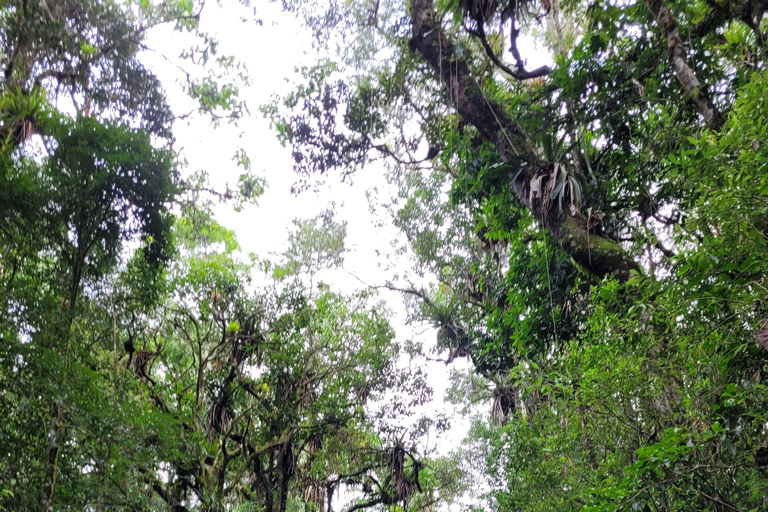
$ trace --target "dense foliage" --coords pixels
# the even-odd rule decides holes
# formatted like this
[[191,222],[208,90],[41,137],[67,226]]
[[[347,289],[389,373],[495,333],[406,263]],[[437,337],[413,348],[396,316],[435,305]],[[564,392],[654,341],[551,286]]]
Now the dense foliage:
[[[237,207],[263,193],[263,181],[243,173],[236,191],[216,194],[201,173],[181,179],[171,131],[172,115],[159,80],[141,64],[138,52],[147,29],[165,22],[197,35],[201,43],[185,54],[191,60],[216,56],[215,41],[195,29],[202,6],[190,3],[36,2],[4,3],[0,23],[4,79],[0,88],[0,299],[4,311],[0,324],[0,409],[4,419],[0,434],[0,510],[268,510],[332,509],[332,497],[359,487],[367,489],[359,498],[387,504],[409,500],[418,486],[428,496],[444,478],[439,469],[426,470],[416,442],[430,422],[411,428],[401,419],[431,396],[421,374],[398,368],[399,349],[383,307],[369,290],[346,296],[313,281],[315,274],[343,262],[345,228],[328,213],[318,219],[298,221],[287,254],[272,262],[241,257],[233,234],[212,220],[211,200],[231,200]],[[243,108],[235,84],[188,77],[187,92],[213,120],[239,118]],[[396,391],[392,407],[371,409],[367,403]],[[217,65],[237,66],[230,57]]]
[[[339,75],[327,62],[305,72],[309,86],[267,109],[282,140],[297,154],[297,170],[307,176],[344,163],[343,174],[384,157],[401,196],[391,205],[395,220],[408,237],[414,256],[414,276],[435,276],[432,288],[391,282],[411,299],[414,316],[437,328],[437,347],[449,362],[468,356],[475,374],[455,373],[452,396],[475,416],[465,455],[486,477],[485,507],[507,510],[765,510],[768,475],[765,386],[768,357],[765,300],[766,143],[765,3],[756,1],[450,1],[414,0],[404,5],[398,2],[333,4],[325,18],[305,4],[288,4],[323,36],[339,29],[345,37],[338,57]],[[533,34],[552,57],[554,66],[527,67],[520,33]],[[489,403],[490,415],[467,405],[479,401]]]
[[[327,173],[385,172],[398,193],[385,205],[405,237],[411,270],[383,286],[403,293],[412,319],[434,327],[435,344],[398,341],[375,289],[342,294],[329,282],[344,263],[346,226],[329,211],[294,223],[285,253],[267,259],[243,255],[233,234],[212,218],[213,199],[239,206],[263,193],[263,182],[244,172],[235,192],[215,193],[203,172],[190,176],[174,149],[173,116],[161,83],[140,61],[146,32],[163,23],[194,35],[196,44],[181,56],[203,70],[199,77],[188,74],[183,89],[213,122],[238,119],[246,110],[229,70],[240,70],[235,59],[217,54],[217,41],[198,30],[202,2],[4,1],[0,18],[0,367],[0,510],[231,510],[286,511],[433,510],[450,505],[503,511],[572,510],[607,511],[767,510],[768,487],[768,125],[765,3],[757,0],[589,0],[454,0],[283,2],[283,8],[301,17],[327,58],[301,70],[303,83],[287,97],[260,107],[293,157],[300,190]],[[448,399],[463,407],[472,425],[461,447],[443,458],[425,452],[424,437],[449,427],[444,417],[419,417],[432,394],[420,365],[402,364],[401,356],[469,362],[452,372]],[[523,42],[528,36],[552,62],[529,66]]]

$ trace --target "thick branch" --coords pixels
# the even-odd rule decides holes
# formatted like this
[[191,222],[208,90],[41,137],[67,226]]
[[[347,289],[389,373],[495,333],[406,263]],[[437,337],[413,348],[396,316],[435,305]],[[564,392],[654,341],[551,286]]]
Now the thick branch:
[[188,509],[173,499],[163,486],[156,476],[146,469],[138,466],[138,472],[145,476],[147,482],[155,493],[167,504],[172,507],[174,511],[183,512],[188,512]]
[[467,62],[456,55],[452,41],[448,38],[435,18],[432,0],[411,0],[411,16],[413,35],[411,42],[412,49],[420,53],[427,62],[438,74],[447,87],[450,98],[460,116],[467,122],[475,126],[482,136],[494,144],[501,157],[507,162],[512,163],[509,177],[516,192],[535,218],[552,234],[554,238],[580,265],[599,276],[616,275],[621,279],[628,279],[630,270],[639,270],[639,266],[624,251],[616,242],[590,232],[580,214],[567,212],[560,214],[556,208],[547,208],[545,202],[529,200],[530,183],[538,171],[550,165],[539,158],[537,149],[523,129],[507,113],[505,109],[494,100],[485,97],[478,83],[472,75]]
[[484,137],[495,144],[501,155],[511,154],[536,159],[536,149],[532,141],[518,124],[509,118],[502,107],[486,100],[478,84],[472,75],[466,61],[457,57],[452,44],[434,18],[432,0],[416,0],[412,2],[411,11],[413,35],[411,42],[412,48],[420,53],[446,84],[451,101],[458,112],[465,120],[476,127]]
[[719,130],[723,123],[723,118],[712,102],[707,93],[706,86],[700,82],[687,60],[680,33],[671,12],[663,0],[643,0],[654,17],[667,42],[668,52],[668,58],[676,77],[693,101],[709,128]]

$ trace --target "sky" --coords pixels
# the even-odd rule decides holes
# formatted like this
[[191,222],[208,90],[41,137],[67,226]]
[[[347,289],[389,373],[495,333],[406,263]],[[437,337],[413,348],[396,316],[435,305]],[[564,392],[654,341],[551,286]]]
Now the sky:
[[[292,14],[282,13],[278,4],[259,1],[257,15],[262,24],[253,22],[253,12],[234,2],[221,4],[208,2],[202,15],[200,29],[217,37],[220,42],[219,53],[233,55],[247,67],[252,84],[239,90],[251,113],[235,125],[223,123],[215,128],[209,119],[194,115],[175,123],[176,148],[188,163],[186,174],[202,169],[208,173],[215,188],[223,191],[228,184],[233,189],[242,171],[231,158],[242,147],[251,159],[253,172],[267,180],[267,189],[256,205],[248,206],[238,213],[227,203],[215,209],[218,222],[235,231],[244,254],[253,253],[266,258],[285,250],[292,219],[313,217],[332,205],[338,221],[347,222],[347,253],[343,270],[322,278],[336,290],[347,293],[372,285],[383,285],[397,273],[403,274],[409,267],[408,254],[395,254],[392,241],[404,238],[393,225],[385,208],[370,208],[388,201],[397,191],[387,183],[385,170],[379,165],[371,165],[357,172],[349,182],[342,183],[339,175],[330,175],[322,185],[295,195],[290,191],[296,181],[289,149],[282,147],[257,107],[289,93],[300,78],[295,68],[316,63],[321,56],[312,47],[311,35]],[[179,54],[194,43],[193,37],[175,32],[169,27],[160,27],[150,32],[142,59],[162,80],[174,112],[178,115],[194,110],[195,104],[181,89],[186,72],[196,72],[189,63],[178,58]],[[435,391],[433,402],[421,412],[427,414],[443,413],[452,418],[450,431],[441,438],[430,434],[427,448],[443,455],[458,447],[468,431],[469,419],[443,400],[451,369],[470,372],[468,361],[456,361],[450,368],[440,362],[416,362],[427,369],[430,384]],[[435,330],[426,325],[406,325],[403,298],[399,293],[381,290],[399,341],[413,339],[433,348],[436,340]],[[526,55],[534,55],[531,40],[521,40],[521,50]],[[242,22],[240,16],[251,19]]]
[[[289,148],[282,147],[258,107],[290,92],[300,78],[295,68],[317,62],[320,55],[312,48],[311,36],[292,15],[281,12],[277,4],[259,3],[258,15],[263,24],[238,19],[249,12],[236,4],[206,6],[202,16],[200,30],[216,36],[220,40],[219,54],[232,54],[247,67],[252,84],[239,90],[252,114],[236,124],[223,123],[214,128],[209,119],[193,115],[174,124],[175,147],[189,164],[182,174],[204,169],[210,176],[212,184],[219,191],[234,187],[242,171],[231,158],[242,147],[251,159],[253,173],[266,179],[267,189],[256,205],[248,205],[239,213],[228,203],[215,209],[217,221],[236,233],[243,254],[255,253],[264,258],[278,254],[287,247],[288,233],[294,219],[312,218],[330,206],[335,212],[335,220],[347,222],[345,268],[320,277],[338,291],[348,293],[374,285],[384,285],[396,272],[403,273],[408,267],[407,255],[393,253],[393,241],[402,238],[382,207],[372,213],[369,198],[385,203],[397,190],[387,183],[385,171],[379,164],[361,170],[344,183],[338,175],[331,175],[321,184],[297,195],[290,193],[296,180]],[[194,43],[194,38],[173,31],[171,27],[160,27],[149,33],[142,60],[163,82],[175,115],[193,111],[195,104],[182,90],[181,84],[186,78],[185,72],[195,73],[194,67],[177,56]],[[431,435],[427,449],[445,453],[459,444],[468,427],[468,421],[460,416],[452,405],[443,403],[443,395],[448,383],[449,369],[442,362],[403,361],[403,364],[419,364],[426,367],[435,393],[433,402],[422,413],[445,412],[454,418],[451,430],[443,440]],[[402,294],[381,289],[399,342],[414,338],[429,347],[435,345],[435,331],[426,325],[406,325]]]
[[[389,242],[396,234],[387,225],[377,227],[370,213],[365,191],[376,188],[384,195],[390,190],[382,168],[367,168],[353,176],[351,183],[342,183],[337,175],[329,176],[325,184],[297,195],[290,194],[291,187],[296,181],[289,150],[281,146],[269,125],[258,110],[259,106],[287,94],[300,79],[294,68],[315,63],[319,55],[312,49],[309,35],[292,15],[282,13],[277,5],[265,2],[257,11],[264,25],[238,21],[239,6],[207,6],[201,21],[201,30],[219,36],[221,54],[232,54],[246,65],[253,85],[240,90],[251,114],[235,126],[224,123],[214,129],[208,119],[195,116],[175,122],[176,145],[189,163],[188,171],[206,170],[219,190],[234,186],[242,170],[231,160],[236,150],[243,147],[252,161],[252,173],[266,178],[268,187],[256,206],[250,206],[238,213],[228,204],[216,209],[217,218],[222,224],[236,231],[243,252],[264,255],[280,252],[285,246],[287,232],[294,218],[311,218],[331,205],[337,213],[337,219],[348,222],[348,245],[353,250],[347,259],[348,269],[358,275],[373,276],[377,274],[375,251],[390,252]],[[177,62],[187,70],[188,65],[175,57],[193,40],[164,27],[150,34],[148,46],[157,52],[145,52],[144,59],[166,86],[174,113],[184,113],[194,109],[194,102],[183,93],[178,82],[184,79],[183,73],[168,60]],[[360,286],[356,284],[336,283],[341,286]],[[350,283],[357,280],[349,276]]]

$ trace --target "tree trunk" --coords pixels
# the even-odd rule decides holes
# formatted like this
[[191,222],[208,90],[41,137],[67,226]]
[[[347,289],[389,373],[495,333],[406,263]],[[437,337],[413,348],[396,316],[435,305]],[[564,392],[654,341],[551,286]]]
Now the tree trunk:
[[523,130],[494,99],[485,97],[479,85],[473,76],[466,61],[456,55],[452,42],[443,31],[435,16],[432,0],[411,0],[412,37],[411,48],[420,53],[430,66],[437,72],[447,88],[452,103],[463,119],[476,127],[483,136],[493,144],[504,161],[526,164],[521,166],[515,166],[509,177],[516,192],[531,213],[577,263],[598,276],[614,275],[622,280],[629,279],[630,270],[640,271],[640,267],[621,247],[617,242],[590,232],[586,222],[578,212],[571,213],[567,207],[562,213],[556,208],[552,208],[548,200],[531,200],[530,191],[531,180],[542,176],[542,171],[552,167],[551,163],[542,161],[534,144]]
[[64,434],[64,428],[62,424],[63,416],[63,408],[61,404],[57,403],[54,407],[54,411],[50,421],[49,436],[49,443],[46,464],[46,474],[44,480],[43,491],[39,506],[39,512],[49,512],[53,510],[53,497],[55,492],[56,482],[58,475],[58,458],[60,447]]
[[723,118],[711,101],[707,93],[706,85],[701,83],[686,59],[686,52],[676,23],[671,12],[663,0],[644,0],[645,4],[654,17],[667,43],[668,51],[668,59],[676,77],[686,92],[690,96],[707,125],[711,129],[717,131],[723,125]]

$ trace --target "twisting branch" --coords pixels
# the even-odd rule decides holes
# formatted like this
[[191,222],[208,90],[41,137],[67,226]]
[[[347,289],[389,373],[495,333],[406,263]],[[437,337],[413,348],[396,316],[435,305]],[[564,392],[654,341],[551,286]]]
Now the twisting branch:
[[548,66],[542,66],[529,72],[525,68],[524,62],[517,47],[517,39],[519,35],[519,29],[516,28],[513,20],[511,27],[511,44],[510,51],[516,62],[516,69],[514,70],[509,67],[498,58],[489,43],[483,26],[482,19],[475,18],[477,29],[468,29],[469,33],[478,38],[486,53],[490,60],[505,73],[518,80],[531,79],[549,75],[552,71]]
[[385,500],[381,497],[377,497],[377,498],[370,500],[366,502],[356,504],[349,508],[346,512],[354,512],[357,510],[359,510],[373,507],[380,504],[392,504],[390,503],[386,503],[387,500]]
[[415,296],[419,298],[431,308],[436,309],[435,305],[430,299],[427,294],[423,289],[417,291],[414,287],[408,288],[402,288],[388,283],[380,287],[393,291],[396,291],[402,293]]
[[657,241],[654,245],[654,247],[662,253],[666,258],[671,259],[675,257],[677,257],[676,256],[675,252],[663,246],[662,242]]
[[373,144],[369,138],[369,143],[371,148],[376,150],[386,156],[391,158],[397,162],[403,165],[417,165],[426,162],[432,159],[428,157],[418,160],[404,160],[401,158],[388,147],[384,144]]

